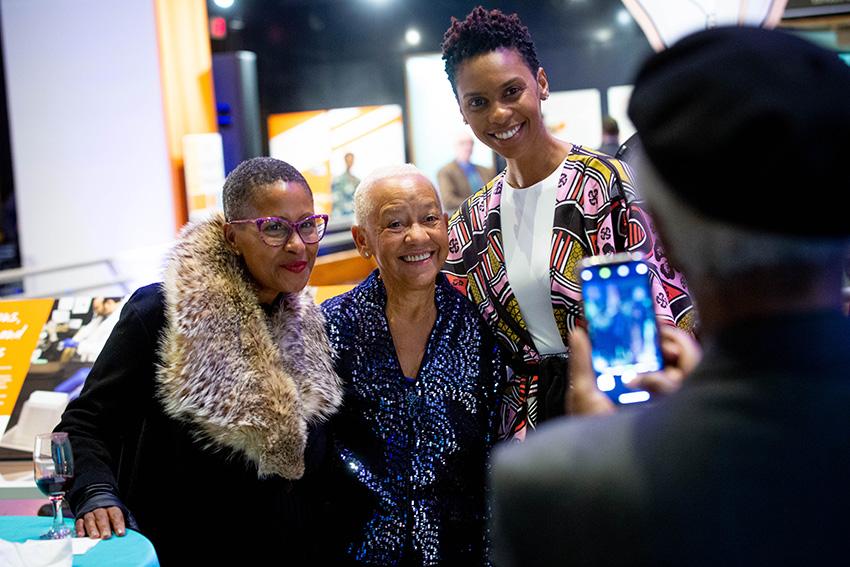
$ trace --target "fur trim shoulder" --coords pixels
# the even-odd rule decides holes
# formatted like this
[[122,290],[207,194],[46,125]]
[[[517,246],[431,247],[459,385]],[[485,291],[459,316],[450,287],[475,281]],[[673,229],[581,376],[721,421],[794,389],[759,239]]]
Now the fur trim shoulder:
[[327,337],[324,317],[311,294],[304,292],[284,297],[283,302],[272,318],[272,331],[275,342],[286,355],[281,357],[284,370],[298,383],[301,398],[303,415],[309,423],[325,420],[335,412],[342,402],[342,384],[333,367],[334,356]]
[[307,292],[286,295],[268,319],[258,302],[252,281],[240,258],[224,242],[224,218],[218,215],[209,220],[189,225],[183,230],[167,264],[164,284],[167,326],[160,342],[161,364],[157,374],[157,392],[168,416],[193,424],[198,438],[212,449],[224,447],[244,454],[248,460],[255,463],[260,477],[276,474],[291,479],[303,476],[307,424],[327,418],[341,404],[341,381],[333,370],[331,355],[320,311]]

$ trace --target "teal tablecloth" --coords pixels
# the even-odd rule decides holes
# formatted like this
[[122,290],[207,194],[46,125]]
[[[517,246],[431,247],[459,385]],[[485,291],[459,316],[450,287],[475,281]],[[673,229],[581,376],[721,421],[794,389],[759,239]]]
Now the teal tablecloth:
[[[73,562],[74,567],[91,567],[112,565],[131,566],[150,566],[155,567],[159,565],[154,548],[149,540],[139,533],[128,529],[126,535],[122,537],[114,536],[110,539],[101,541],[83,555],[74,555]],[[0,538],[17,543],[21,543],[29,539],[36,539],[50,528],[53,520],[49,517],[27,516],[0,516]],[[73,521],[66,518],[66,522],[73,530]]]

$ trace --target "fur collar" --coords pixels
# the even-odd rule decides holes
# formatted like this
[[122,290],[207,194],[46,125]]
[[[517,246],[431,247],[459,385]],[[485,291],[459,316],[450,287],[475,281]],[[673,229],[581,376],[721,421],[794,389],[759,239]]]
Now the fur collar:
[[258,302],[253,283],[241,259],[226,244],[223,237],[224,217],[217,215],[211,219],[186,226],[168,260],[164,282],[167,325],[160,344],[161,364],[157,373],[157,392],[168,416],[191,424],[198,438],[212,448],[227,448],[241,453],[258,467],[258,477],[276,474],[291,480],[303,476],[307,425],[327,419],[341,405],[341,382],[332,367],[332,353],[325,333],[323,316],[308,292],[284,295],[268,318]]

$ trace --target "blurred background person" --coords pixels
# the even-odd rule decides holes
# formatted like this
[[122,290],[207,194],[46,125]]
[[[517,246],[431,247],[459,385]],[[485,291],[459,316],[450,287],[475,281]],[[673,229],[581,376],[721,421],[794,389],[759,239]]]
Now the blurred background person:
[[354,212],[353,196],[360,179],[353,174],[352,170],[355,158],[354,153],[348,152],[344,155],[345,167],[345,171],[333,179],[331,188],[332,198],[332,211],[335,217],[352,216]]
[[484,183],[495,175],[495,170],[491,167],[487,167],[471,163],[471,158],[475,139],[468,133],[462,130],[458,135],[455,141],[455,159],[441,168],[438,172],[437,177],[440,194],[445,211],[451,215],[474,191],[482,187]]
[[[341,385],[333,368],[322,315],[305,288],[316,257],[326,217],[314,214],[313,196],[304,177],[289,164],[272,158],[254,158],[239,165],[228,175],[223,188],[224,213],[185,227],[168,261],[164,282],[139,288],[125,304],[121,318],[91,370],[80,397],[70,403],[56,429],[69,433],[76,463],[76,479],[67,499],[76,515],[76,535],[103,538],[124,534],[127,527],[138,529],[152,541],[162,565],[261,563],[286,549],[287,560],[303,565],[314,550],[307,544],[318,532],[311,516],[316,495],[304,474],[317,467],[323,443],[308,443],[308,437],[321,436],[323,422],[341,402]],[[222,518],[229,518],[247,538],[243,542],[215,542]]]
[[620,146],[619,135],[619,127],[617,122],[612,116],[605,116],[602,121],[602,143],[598,150],[600,152],[609,156],[615,156]]
[[477,7],[462,20],[453,19],[442,44],[446,73],[454,90],[461,114],[477,138],[507,160],[507,168],[461,205],[449,222],[449,254],[445,269],[451,282],[474,302],[498,338],[513,373],[501,404],[500,438],[523,439],[528,428],[563,413],[566,384],[567,336],[583,320],[580,285],[574,265],[585,256],[625,251],[642,252],[650,268],[655,312],[662,323],[690,328],[693,324],[692,306],[680,274],[671,268],[632,186],[629,171],[622,163],[598,152],[554,137],[545,127],[540,104],[549,97],[549,80],[539,61],[530,34],[517,15]]
[[[571,339],[571,393],[597,393],[590,412],[611,415],[555,421],[522,444],[497,453],[492,469],[497,565],[780,565],[839,564],[848,556],[850,448],[850,324],[841,306],[842,267],[850,245],[850,228],[844,208],[824,205],[837,191],[847,193],[848,183],[844,168],[850,121],[850,68],[833,53],[788,33],[751,28],[718,28],[691,35],[647,61],[637,76],[628,112],[640,134],[647,162],[640,167],[641,185],[674,259],[686,275],[700,314],[705,351],[701,362],[687,342],[667,337],[665,374],[689,375],[676,393],[653,404],[617,412],[596,386],[587,335],[577,329]],[[760,187],[770,187],[778,197],[806,190],[806,204],[817,214],[789,217],[786,198],[765,199]],[[711,172],[720,151],[748,159],[729,163],[722,180],[693,172]]]
[[360,184],[355,195],[356,224],[351,230],[360,255],[376,260],[378,269],[353,290],[323,303],[331,345],[336,353],[336,368],[345,385],[343,408],[331,423],[333,450],[338,465],[335,480],[328,483],[335,496],[328,536],[339,541],[340,552],[348,561],[374,565],[484,565],[487,561],[486,469],[489,451],[495,439],[497,393],[502,386],[503,365],[494,339],[472,304],[450,285],[441,270],[448,251],[446,220],[435,187],[416,167],[408,165],[377,169]]
[[62,370],[60,376],[67,376],[53,390],[68,393],[71,401],[80,395],[93,363],[105,345],[120,317],[121,309],[126,299],[110,297],[94,297],[91,304],[92,317],[89,322],[84,325],[70,338],[62,341],[64,348],[60,359],[65,365]]
[[92,309],[93,317],[87,324],[80,328],[71,340],[72,344],[67,345],[76,348],[76,354],[81,362],[94,362],[108,339],[120,315],[120,308],[123,304],[119,298],[109,297],[97,297],[92,300]]

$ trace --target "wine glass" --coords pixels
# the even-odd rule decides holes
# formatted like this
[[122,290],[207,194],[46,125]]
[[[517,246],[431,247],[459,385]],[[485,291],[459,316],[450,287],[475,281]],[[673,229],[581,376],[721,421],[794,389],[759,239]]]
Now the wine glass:
[[62,503],[65,492],[70,488],[74,478],[73,457],[70,441],[66,432],[56,432],[36,435],[33,456],[35,482],[41,492],[47,496],[53,505],[53,527],[39,537],[43,539],[59,539],[70,537],[72,533],[71,529],[65,525],[62,510]]

